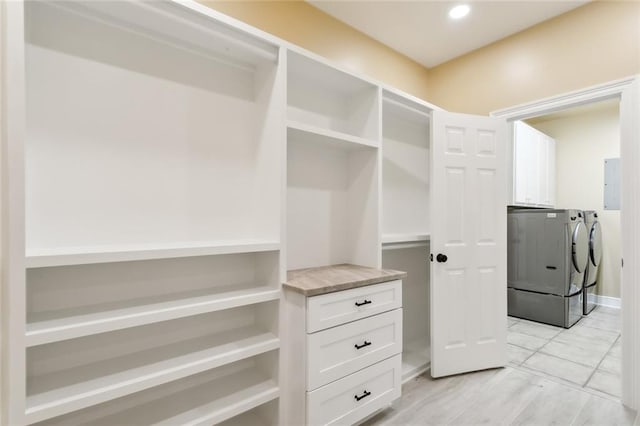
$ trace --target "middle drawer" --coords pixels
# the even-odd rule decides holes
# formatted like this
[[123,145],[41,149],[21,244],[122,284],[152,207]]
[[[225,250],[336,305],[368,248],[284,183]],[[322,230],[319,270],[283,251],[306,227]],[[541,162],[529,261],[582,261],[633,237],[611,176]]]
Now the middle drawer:
[[307,335],[307,387],[310,391],[368,366],[384,359],[402,352],[402,309],[397,309],[373,316],[315,333]]

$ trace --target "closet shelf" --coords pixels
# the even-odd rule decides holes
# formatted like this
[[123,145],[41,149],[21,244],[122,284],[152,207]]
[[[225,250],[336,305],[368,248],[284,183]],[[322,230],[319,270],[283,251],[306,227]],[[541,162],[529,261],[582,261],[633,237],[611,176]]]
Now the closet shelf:
[[[33,423],[64,414],[177,380],[279,348],[279,340],[274,334],[260,330],[256,327],[247,327],[178,343],[92,364],[31,379],[25,415],[28,423]],[[229,385],[225,380],[223,388]]]
[[390,245],[394,244],[405,243],[426,242],[430,240],[430,234],[426,233],[422,234],[383,234],[382,239],[382,245]]
[[[279,396],[279,388],[275,382],[252,367],[231,375],[221,377],[199,386],[195,386],[177,395],[173,394],[101,419],[97,424],[104,425],[144,424],[159,426],[187,425],[192,426],[208,426],[229,420],[232,425],[237,415],[246,420],[257,420],[256,416],[242,413],[275,399]],[[246,422],[235,424],[254,425],[261,423]]]
[[143,2],[126,0],[117,2],[60,2],[55,5],[72,11],[85,17],[107,23],[164,43],[176,47],[214,58],[240,68],[256,68],[259,64],[267,62],[274,64],[277,60],[277,46],[242,31],[237,30],[226,24],[210,18],[211,11],[205,7],[177,1],[161,2]]
[[249,411],[234,417],[233,417],[218,426],[249,426],[247,425],[256,426],[267,426],[267,423],[256,414],[252,411]]
[[295,121],[289,120],[287,125],[288,129],[288,139],[293,138],[311,143],[322,143],[332,145],[341,149],[352,150],[369,149],[376,148],[380,145],[375,141],[332,130],[327,129]]
[[386,97],[383,97],[383,107],[386,114],[392,114],[405,119],[405,120],[419,124],[424,124],[429,125],[430,121],[430,112],[427,110],[418,109],[418,105],[414,105],[404,102]]
[[148,260],[200,256],[276,251],[280,249],[280,243],[272,240],[223,240],[221,241],[201,241],[155,244],[143,244],[71,247],[44,249],[28,249],[26,255],[26,268],[32,268],[118,262]]
[[171,300],[149,299],[146,304],[139,301],[137,305],[88,313],[58,312],[50,313],[48,317],[57,316],[46,320],[35,321],[27,324],[25,340],[26,346],[30,347],[84,336],[134,327],[169,320],[191,316],[258,303],[276,300],[280,298],[280,289],[264,286],[258,286],[238,288],[237,286],[226,286],[207,293],[202,292],[173,295]]

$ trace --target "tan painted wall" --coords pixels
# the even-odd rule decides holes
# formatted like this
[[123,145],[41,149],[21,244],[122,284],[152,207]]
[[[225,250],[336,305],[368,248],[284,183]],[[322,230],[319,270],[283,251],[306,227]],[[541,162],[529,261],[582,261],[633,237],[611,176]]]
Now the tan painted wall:
[[198,0],[210,7],[338,63],[347,68],[391,85],[423,99],[428,99],[427,80],[427,71],[425,67],[325,13],[300,0],[288,1],[246,1],[240,0],[232,1]]
[[485,114],[495,110],[539,99],[640,73],[640,1],[598,1],[578,8],[509,37],[429,70],[429,101],[451,111]]
[[573,208],[598,211],[603,237],[603,257],[599,274],[600,283],[596,291],[603,296],[620,297],[621,238],[620,233],[620,211],[603,210],[604,178],[604,160],[610,158],[618,158],[620,154],[620,133],[618,104],[603,110],[590,111],[582,114],[533,124],[534,127],[556,139],[556,180],[557,208]]

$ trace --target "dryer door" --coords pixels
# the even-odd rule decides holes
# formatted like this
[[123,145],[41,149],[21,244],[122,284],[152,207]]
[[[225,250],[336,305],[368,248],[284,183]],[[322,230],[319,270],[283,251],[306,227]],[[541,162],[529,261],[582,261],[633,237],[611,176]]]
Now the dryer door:
[[601,261],[602,255],[602,239],[601,230],[599,222],[594,222],[591,227],[589,238],[589,260],[593,266],[598,266]]
[[572,259],[574,267],[580,274],[585,271],[587,265],[589,252],[588,233],[583,222],[578,222],[575,227],[572,236]]

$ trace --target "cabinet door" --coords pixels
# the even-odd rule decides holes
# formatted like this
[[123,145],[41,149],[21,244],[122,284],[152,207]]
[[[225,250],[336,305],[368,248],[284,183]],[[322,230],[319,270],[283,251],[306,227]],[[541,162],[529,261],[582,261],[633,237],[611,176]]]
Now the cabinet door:
[[538,131],[535,131],[536,135],[535,134],[537,157],[537,174],[538,196],[534,201],[534,204],[541,206],[549,206],[550,204],[548,158],[548,152],[549,148],[548,137],[544,134]]
[[438,111],[434,111],[432,118],[432,157],[431,172],[432,192],[431,215],[432,225],[431,248],[432,252],[430,296],[431,334],[431,375],[437,377],[502,366],[506,363],[507,296],[506,263],[506,124],[504,120]]
[[527,151],[528,147],[527,140],[528,136],[527,131],[527,126],[521,122],[514,122],[514,165],[513,176],[514,182],[513,186],[514,190],[514,204],[526,204],[527,202],[528,169],[530,165]]
[[548,175],[547,183],[548,203],[547,203],[549,207],[555,207],[556,197],[556,143],[554,139],[548,136],[547,137],[547,154],[546,158],[547,166],[547,177]]

